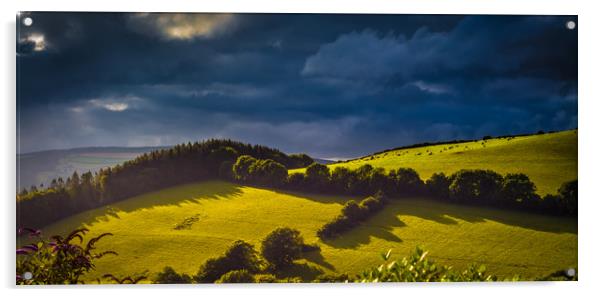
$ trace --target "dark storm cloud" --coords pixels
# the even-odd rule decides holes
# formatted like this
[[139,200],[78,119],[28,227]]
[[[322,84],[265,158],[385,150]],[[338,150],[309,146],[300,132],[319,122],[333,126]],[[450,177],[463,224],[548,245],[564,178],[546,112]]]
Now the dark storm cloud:
[[20,26],[18,39],[20,143],[22,151],[83,146],[120,145],[166,145],[212,137],[225,137],[274,146],[289,152],[306,152],[323,157],[346,157],[415,142],[477,137],[487,134],[519,133],[576,127],[577,88],[577,31],[565,29],[565,22],[573,17],[379,15],[193,14],[31,13],[34,23],[31,27]]

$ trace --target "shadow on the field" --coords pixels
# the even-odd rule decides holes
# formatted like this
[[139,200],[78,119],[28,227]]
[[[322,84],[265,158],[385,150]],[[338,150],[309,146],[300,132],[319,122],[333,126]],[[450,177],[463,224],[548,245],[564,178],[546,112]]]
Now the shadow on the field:
[[119,212],[131,212],[139,210],[165,206],[180,206],[185,203],[198,203],[203,200],[212,199],[229,199],[243,194],[242,186],[231,183],[218,181],[211,181],[198,184],[188,184],[141,195],[106,206],[78,214],[78,221],[88,225],[97,222],[105,222],[113,218],[120,219]]
[[361,223],[353,229],[340,235],[340,236],[334,239],[325,240],[324,243],[333,247],[338,248],[353,249],[361,245],[370,243],[371,237],[379,238],[391,242],[402,242],[402,239],[393,233],[392,230],[397,227],[404,227],[407,225],[402,221],[400,220],[394,210],[386,207],[379,214]]
[[335,270],[335,268],[331,263],[327,262],[325,258],[323,256],[320,251],[314,251],[312,252],[308,252],[303,254],[303,258],[310,262],[331,270]]
[[488,221],[492,221],[512,226],[538,231],[554,233],[568,233],[577,234],[577,222],[576,218],[553,216],[536,214],[532,213],[475,206],[461,205],[435,201],[425,199],[423,200],[411,200],[406,203],[402,201],[394,207],[398,210],[398,214],[403,215],[408,215],[430,220],[440,223],[451,224],[458,224],[459,220],[471,223],[484,223]]
[[445,225],[458,225],[460,221],[476,224],[492,221],[511,226],[551,233],[568,233],[577,234],[577,220],[572,218],[550,216],[521,212],[480,207],[451,204],[424,199],[403,200],[393,201],[384,208],[381,212],[349,231],[342,234],[337,238],[322,241],[327,245],[337,248],[354,249],[361,245],[368,244],[372,237],[394,242],[403,242],[400,238],[392,232],[394,228],[407,226],[399,216],[411,216]]
[[352,198],[358,201],[362,199],[363,197],[356,196],[342,195],[326,194],[306,193],[295,191],[281,190],[283,189],[268,188],[262,187],[275,192],[279,194],[289,195],[309,200],[320,203],[330,204],[334,203],[342,205]]

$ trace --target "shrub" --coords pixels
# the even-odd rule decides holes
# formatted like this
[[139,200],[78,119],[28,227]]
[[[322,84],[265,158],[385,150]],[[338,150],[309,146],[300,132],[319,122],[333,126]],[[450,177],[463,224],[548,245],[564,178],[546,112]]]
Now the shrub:
[[378,199],[374,197],[368,197],[364,199],[359,204],[360,208],[365,209],[369,213],[374,213],[380,210],[384,207],[385,203],[384,199]]
[[212,283],[219,279],[223,275],[230,271],[237,270],[246,270],[253,273],[258,272],[260,269],[261,261],[257,253],[252,245],[241,240],[236,240],[222,256],[215,258],[210,258],[200,267],[198,272],[193,279],[200,283]]
[[357,223],[343,215],[339,215],[333,220],[327,223],[320,228],[317,232],[317,236],[323,239],[333,238],[350,229],[354,227]]
[[341,273],[343,274],[322,274],[317,277],[314,281],[314,282],[319,283],[340,283],[349,281],[351,279],[349,275],[345,273]]
[[280,281],[272,274],[256,274],[254,277],[254,282],[257,283],[277,283]]
[[382,190],[392,188],[389,186],[392,182],[386,174],[384,168],[373,168],[370,172],[367,177],[367,188],[364,189],[356,194],[364,195],[368,195],[376,192]]
[[344,206],[341,211],[341,214],[332,221],[328,222],[317,231],[317,236],[323,239],[331,238],[335,237],[352,228],[362,221],[365,220],[383,208],[387,200],[382,191],[380,191],[373,197],[368,197],[364,199],[358,204],[353,200],[349,200]]
[[451,178],[452,182],[450,186],[450,198],[455,201],[462,202],[484,204],[488,202],[497,200],[500,192],[503,180],[502,176],[495,172],[490,170],[460,170],[452,175]]
[[287,176],[286,183],[288,187],[295,190],[299,190],[303,188],[305,183],[305,174],[297,172]]
[[307,167],[305,175],[306,175],[306,181],[311,189],[318,191],[322,191],[325,190],[329,183],[330,176],[330,172],[329,168],[325,165],[317,163],[314,163]]
[[258,254],[253,245],[245,242],[241,240],[236,240],[233,244],[225,253],[224,257],[231,262],[233,267],[238,266],[237,268],[247,270],[254,273],[260,269],[261,261]]
[[217,283],[254,283],[255,279],[253,275],[248,271],[243,269],[244,270],[236,270],[230,271],[221,276],[216,282]]
[[418,174],[414,169],[408,168],[399,168],[395,173],[395,183],[396,193],[400,196],[410,196],[414,195],[421,194],[424,187],[424,182],[420,178]]
[[192,279],[189,275],[185,274],[178,274],[171,266],[166,266],[162,271],[158,273],[151,283],[158,284],[183,284],[192,283]]
[[353,179],[350,185],[350,193],[354,194],[363,195],[367,195],[371,194],[380,189],[372,190],[370,187],[376,183],[370,180],[374,177],[373,173],[374,169],[370,164],[364,164],[358,168],[353,171]]
[[560,202],[563,213],[570,215],[577,215],[578,211],[578,183],[576,179],[574,181],[563,183],[558,191],[558,194],[560,198]]
[[[50,237],[50,241],[40,240],[34,243],[25,245],[16,250],[16,283],[20,285],[43,284],[74,284],[85,283],[79,278],[86,273],[95,269],[95,260],[110,254],[117,255],[114,251],[110,251],[96,252],[96,243],[106,236],[111,236],[111,233],[105,233],[91,239],[84,245],[84,236],[90,230],[84,228],[73,231],[65,237],[57,235]],[[41,236],[41,231],[25,228],[19,230],[20,235],[25,232],[32,238]],[[23,276],[26,272],[30,272],[34,277],[31,279],[27,279]]]
[[261,252],[264,258],[275,268],[283,268],[292,265],[293,261],[300,258],[301,256],[304,243],[299,231],[289,228],[277,228],[269,234],[266,237],[262,242]]
[[504,177],[500,197],[502,206],[515,206],[519,204],[532,208],[536,206],[535,204],[539,199],[535,192],[536,189],[534,183],[530,181],[527,175],[518,173],[520,174],[508,174]]
[[194,276],[194,280],[199,283],[212,283],[219,279],[223,275],[233,269],[230,267],[231,263],[223,256],[222,257],[212,258],[208,259],[199,269],[198,273]]
[[426,182],[426,187],[428,194],[436,198],[446,200],[449,198],[449,188],[451,184],[451,179],[447,177],[444,173],[434,173]]
[[442,266],[427,258],[427,252],[417,247],[411,257],[389,262],[391,251],[381,255],[385,263],[379,266],[368,269],[364,271],[355,278],[354,282],[431,282],[458,281],[462,282],[471,281],[496,281],[497,277],[486,273],[486,269],[484,265],[479,266],[471,265],[468,269],[461,271],[456,271],[448,266]]
[[345,167],[336,167],[332,172],[330,181],[331,185],[331,189],[335,192],[340,193],[349,193],[351,189],[351,186],[355,179],[354,173],[349,169]]
[[288,174],[286,167],[278,162],[268,159],[264,160],[258,160],[249,167],[248,172],[248,176],[247,181],[251,181],[258,184],[262,185],[273,186],[278,186],[283,185],[286,181]]
[[234,178],[237,180],[242,181],[248,181],[249,179],[249,170],[251,166],[257,162],[257,159],[249,155],[243,155],[239,157],[238,158],[233,167]]
[[363,220],[367,214],[367,212],[368,212],[366,208],[360,206],[357,202],[353,200],[350,200],[346,202],[341,211],[343,216],[344,216],[353,221],[354,221],[358,222]]

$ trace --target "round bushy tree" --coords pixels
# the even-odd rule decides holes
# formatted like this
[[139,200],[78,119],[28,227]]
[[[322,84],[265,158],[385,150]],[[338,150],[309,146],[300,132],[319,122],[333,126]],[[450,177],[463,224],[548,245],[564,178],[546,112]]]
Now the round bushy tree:
[[453,200],[461,202],[484,204],[497,200],[498,196],[500,193],[503,180],[503,177],[497,173],[490,170],[461,170],[451,175],[452,182],[450,186],[450,196]]
[[299,231],[289,228],[277,228],[264,239],[262,243],[261,253],[266,260],[276,268],[283,268],[292,265],[294,260],[299,259],[301,256],[304,243]]
[[447,177],[444,173],[434,173],[426,182],[426,188],[428,193],[432,196],[436,198],[445,200],[449,198],[449,188],[451,184],[451,179]]
[[507,174],[504,178],[501,191],[500,199],[503,206],[511,206],[519,203],[527,207],[531,206],[531,201],[536,196],[535,192],[536,188],[533,182],[531,182],[527,175],[520,173],[516,174]]
[[317,163],[314,163],[307,167],[306,172],[306,180],[309,185],[314,190],[323,190],[327,187],[330,177],[330,172],[329,168],[325,165]]
[[305,175],[303,173],[297,172],[291,174],[287,176],[286,183],[287,187],[291,188],[289,189],[299,190],[303,188],[305,179]]
[[234,178],[237,180],[243,181],[247,181],[249,178],[249,168],[258,161],[257,160],[257,159],[249,155],[243,155],[239,157],[238,158],[233,167]]
[[360,206],[357,202],[353,200],[348,200],[350,201],[346,202],[342,209],[342,214],[347,217],[351,220],[355,222],[360,221],[365,217],[365,212],[366,212],[365,208],[360,207]]
[[577,179],[573,181],[569,182],[563,184],[558,191],[561,201],[562,206],[565,213],[571,215],[577,215],[578,211],[578,184]]
[[288,171],[284,165],[270,159],[263,160],[258,160],[248,168],[249,174],[249,180],[256,183],[263,185],[274,186],[279,186],[285,183],[288,175]]
[[198,283],[212,283],[219,279],[223,275],[230,271],[237,270],[246,270],[254,273],[260,270],[261,261],[257,253],[252,245],[241,240],[239,240],[234,242],[222,256],[208,259],[200,268],[197,274],[194,278]]
[[332,171],[331,178],[331,185],[333,190],[337,193],[349,193],[351,185],[353,181],[353,172],[349,169],[345,167],[337,167]]
[[418,173],[414,169],[408,168],[399,168],[396,172],[396,192],[401,196],[410,196],[415,195],[421,193],[424,186],[424,182],[420,178]]
[[261,261],[258,254],[253,245],[241,240],[236,240],[225,253],[224,256],[230,262],[232,267],[236,269],[244,269],[250,272],[254,273],[260,270]]

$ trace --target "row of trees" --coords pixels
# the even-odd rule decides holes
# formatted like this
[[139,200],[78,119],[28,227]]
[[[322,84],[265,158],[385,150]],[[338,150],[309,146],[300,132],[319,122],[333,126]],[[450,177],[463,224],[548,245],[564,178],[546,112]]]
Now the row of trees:
[[383,208],[387,202],[387,199],[381,190],[373,197],[367,197],[358,203],[354,200],[349,200],[344,206],[341,211],[341,214],[336,217],[331,221],[322,226],[317,232],[318,237],[324,239],[333,238],[350,229],[351,229],[363,221],[364,221],[375,214]]
[[[367,196],[382,190],[387,197],[428,196],[451,202],[492,206],[562,215],[577,215],[577,181],[564,184],[556,195],[547,195],[542,198],[535,193],[535,186],[525,174],[508,174],[504,176],[489,170],[462,170],[449,176],[439,173],[435,174],[425,182],[421,180],[416,171],[407,167],[388,171],[367,164],[355,169],[336,167],[332,172],[328,166],[314,163],[308,155],[290,155],[262,146],[253,146],[229,140],[211,140],[203,142],[190,143],[148,153],[111,168],[105,168],[94,174],[87,172],[81,175],[76,172],[64,181],[60,179],[53,180],[48,188],[23,191],[17,195],[17,226],[40,227],[79,212],[152,191],[175,185],[215,178],[234,180],[245,183],[302,191]],[[288,169],[307,166],[305,173],[288,174]]]
[[[232,178],[237,181],[265,186],[280,187],[292,190],[325,193],[365,196],[380,192],[389,197],[399,198],[415,196],[424,196],[455,203],[514,209],[548,214],[577,216],[577,181],[567,182],[560,187],[557,194],[540,197],[536,192],[536,187],[526,174],[512,173],[503,176],[491,170],[461,170],[448,176],[442,173],[435,173],[425,182],[421,179],[416,171],[410,168],[403,168],[387,171],[383,168],[375,168],[368,164],[355,169],[337,167],[332,170],[326,165],[314,163],[308,167],[304,173],[294,173],[287,176],[285,167],[272,160],[259,160],[250,156],[240,156],[232,166]],[[340,220],[339,225],[343,226],[344,220]]]
[[[148,192],[179,184],[221,177],[230,178],[232,170],[232,166],[239,156],[245,155],[262,160],[275,160],[262,162],[269,163],[254,167],[256,176],[275,165],[279,166],[280,172],[286,173],[287,169],[309,166],[314,161],[308,156],[303,154],[287,155],[277,150],[262,146],[245,144],[229,140],[209,140],[207,141],[177,145],[172,148],[159,150],[144,154],[132,160],[111,168],[105,168],[94,174],[87,172],[80,175],[76,172],[64,181],[60,178],[52,181],[48,188],[32,188],[28,191],[23,189],[17,196],[17,226],[40,227],[76,213]],[[268,175],[265,180],[274,178]]]
[[435,174],[425,183],[427,194],[439,199],[459,203],[490,206],[537,212],[547,214],[577,216],[578,192],[578,180],[563,183],[555,195],[550,194],[540,197],[536,192],[536,187],[527,175],[519,173],[502,175],[490,170],[461,170],[449,176],[439,173]]

